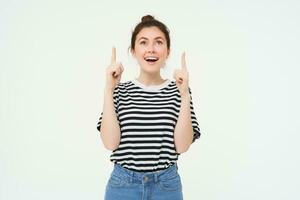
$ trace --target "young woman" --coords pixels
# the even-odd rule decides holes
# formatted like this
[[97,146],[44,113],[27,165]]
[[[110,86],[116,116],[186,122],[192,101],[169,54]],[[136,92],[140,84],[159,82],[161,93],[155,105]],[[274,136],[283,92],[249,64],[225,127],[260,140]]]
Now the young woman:
[[164,65],[170,53],[170,39],[168,27],[150,15],[145,15],[139,24],[137,24],[132,34],[130,50],[140,67],[140,72],[138,77],[132,80],[120,83],[121,76],[124,69],[122,65],[116,58],[116,49],[113,47],[111,62],[106,71],[106,84],[104,94],[104,106],[96,128],[101,132],[101,138],[105,147],[113,152],[109,158],[115,165],[106,187],[105,200],[139,200],[143,199],[164,200],[176,200],[183,199],[182,186],[177,165],[178,155],[186,151],[193,142],[200,137],[200,129],[194,112],[190,88],[188,84],[188,74],[184,53],[181,59],[181,69],[176,70],[174,74],[174,80],[163,79],[160,74],[160,70]]

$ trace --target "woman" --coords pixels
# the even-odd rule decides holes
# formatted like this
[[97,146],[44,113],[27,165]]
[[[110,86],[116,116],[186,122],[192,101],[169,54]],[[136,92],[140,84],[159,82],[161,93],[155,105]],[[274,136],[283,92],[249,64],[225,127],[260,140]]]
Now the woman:
[[177,161],[180,154],[186,151],[193,142],[200,137],[200,131],[193,107],[190,89],[188,83],[188,74],[184,54],[182,55],[181,68],[175,71],[174,76],[175,80],[163,79],[160,74],[160,70],[164,65],[170,53],[170,38],[168,28],[161,22],[157,20],[153,16],[147,15],[137,24],[132,34],[130,50],[133,56],[137,60],[140,67],[140,72],[137,78],[120,84],[121,75],[124,69],[121,63],[116,61],[116,49],[113,47],[111,62],[106,71],[106,84],[104,94],[104,106],[96,128],[101,132],[101,138],[106,148],[113,151],[109,159],[114,163],[114,167],[106,187],[105,200],[138,200],[142,199],[167,200],[183,199],[181,179],[178,173]]

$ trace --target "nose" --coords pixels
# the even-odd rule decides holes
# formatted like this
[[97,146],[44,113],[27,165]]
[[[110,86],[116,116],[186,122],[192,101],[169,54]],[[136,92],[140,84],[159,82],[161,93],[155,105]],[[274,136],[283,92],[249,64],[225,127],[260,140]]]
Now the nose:
[[153,44],[149,44],[147,48],[147,52],[149,53],[153,53],[155,51],[154,46]]

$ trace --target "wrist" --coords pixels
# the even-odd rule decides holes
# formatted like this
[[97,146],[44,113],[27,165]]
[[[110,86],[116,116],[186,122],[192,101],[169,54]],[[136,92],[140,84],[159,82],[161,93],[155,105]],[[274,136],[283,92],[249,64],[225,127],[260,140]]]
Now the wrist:
[[106,86],[105,85],[104,92],[105,94],[110,93],[108,94],[113,94],[114,90],[114,87]]
[[190,100],[191,98],[189,93],[185,93],[187,94],[181,94],[181,101],[185,101],[190,102]]

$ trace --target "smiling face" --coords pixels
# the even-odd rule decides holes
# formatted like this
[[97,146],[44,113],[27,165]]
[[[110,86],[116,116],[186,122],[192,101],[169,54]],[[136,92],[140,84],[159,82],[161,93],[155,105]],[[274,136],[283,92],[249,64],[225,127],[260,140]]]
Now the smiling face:
[[153,74],[154,73],[158,73],[160,72],[160,68],[163,67],[168,56],[170,51],[167,46],[167,42],[164,33],[158,28],[154,26],[150,26],[152,27],[147,27],[142,29],[137,35],[135,42],[135,47],[131,51],[133,55],[137,60],[141,68],[144,72]]

